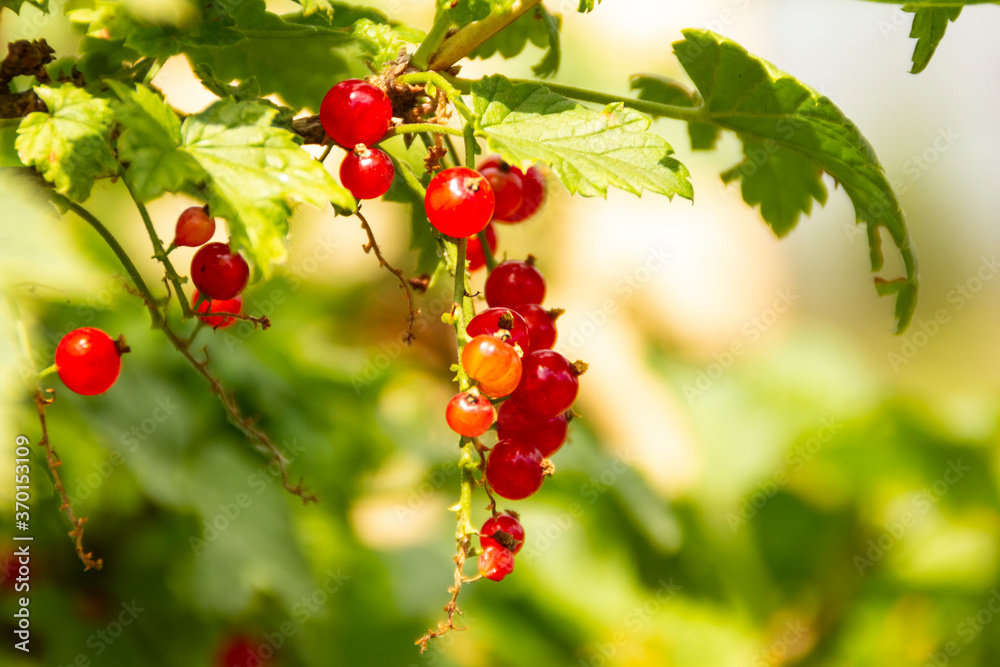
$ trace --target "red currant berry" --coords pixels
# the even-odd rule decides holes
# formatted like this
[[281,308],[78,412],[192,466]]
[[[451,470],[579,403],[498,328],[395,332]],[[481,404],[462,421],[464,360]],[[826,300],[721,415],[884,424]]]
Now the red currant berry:
[[541,168],[537,166],[533,166],[521,175],[522,185],[522,202],[520,207],[512,214],[503,219],[497,218],[499,222],[515,223],[522,222],[535,215],[544,201],[546,192],[545,176]]
[[[508,512],[492,517],[484,523],[480,532],[480,546],[485,549],[490,546],[497,546],[502,547],[516,554],[520,551],[524,543],[525,535],[523,527],[515,514]],[[496,535],[497,530],[507,534],[510,539],[500,535]]]
[[479,437],[488,431],[494,420],[494,408],[488,399],[480,394],[476,389],[457,394],[449,403],[446,409],[446,420],[450,428],[460,435],[470,437]]
[[427,188],[425,199],[425,210],[431,224],[444,235],[457,238],[472,236],[485,228],[493,214],[495,203],[494,194],[487,180],[476,171],[463,167],[455,167],[444,170],[433,177]]
[[549,311],[537,304],[523,304],[513,308],[525,321],[529,332],[531,345],[527,352],[544,349],[551,349],[555,344],[557,337],[557,331],[554,319],[563,313],[557,310]]
[[[485,266],[486,264],[485,254],[477,234],[467,238],[467,243],[466,258],[469,263],[468,267],[469,271],[475,271]],[[495,253],[497,246],[497,238],[494,226],[491,221],[483,230],[485,234],[491,253]]]
[[464,348],[461,357],[462,366],[470,377],[478,381],[480,391],[487,396],[496,398],[509,395],[519,384],[522,372],[520,357],[512,346],[492,336],[480,335],[473,338]]
[[559,353],[549,350],[539,350],[525,355],[522,364],[522,380],[511,396],[519,409],[527,415],[542,418],[552,418],[565,412],[571,407],[577,396],[579,388],[578,369]]
[[520,169],[511,166],[501,160],[500,165],[481,167],[479,171],[487,179],[494,193],[495,199],[494,217],[499,220],[504,220],[519,210],[523,202],[523,189]]
[[516,345],[520,347],[523,352],[527,352],[530,342],[528,325],[520,314],[511,309],[503,308],[490,308],[476,315],[469,323],[467,327],[467,333],[471,336],[487,335],[500,338],[512,346]]
[[498,265],[489,275],[486,281],[484,290],[488,305],[492,307],[515,308],[523,304],[531,303],[540,304],[544,299],[546,288],[543,276],[530,262],[530,257],[529,262],[511,261],[506,261]]
[[196,288],[213,300],[223,300],[232,299],[243,291],[249,281],[249,268],[242,256],[231,251],[228,244],[215,242],[202,246],[193,256],[191,266],[191,278]]
[[263,667],[268,661],[262,654],[258,654],[256,644],[246,636],[237,636],[229,639],[220,647],[216,663],[220,667]]
[[229,313],[242,314],[242,296],[238,295],[234,299],[220,300],[206,299],[198,303],[201,294],[196,290],[192,299],[192,306],[197,305],[197,313],[208,313],[204,316],[198,315],[199,319],[214,329],[226,328],[235,323],[236,318],[222,315],[213,315],[217,313]]
[[347,154],[342,162],[340,169],[340,176],[341,182],[352,194],[357,199],[374,199],[380,197],[387,192],[392,183],[394,176],[394,166],[389,156],[379,149],[358,145],[355,149]]
[[175,237],[172,246],[184,246],[195,247],[203,245],[211,239],[215,232],[216,225],[214,219],[208,214],[207,207],[191,207],[183,211],[179,217],[175,229]]
[[513,571],[514,567],[514,556],[512,552],[500,546],[491,545],[484,548],[479,557],[478,562],[479,571],[482,576],[493,581],[500,581]]
[[526,498],[537,492],[541,486],[543,479],[542,456],[538,449],[529,443],[515,440],[500,440],[491,451],[487,460],[485,474],[494,492],[508,500],[518,500]]
[[529,443],[537,448],[543,457],[549,458],[562,447],[566,438],[569,420],[564,413],[551,418],[541,418],[526,414],[511,400],[507,400],[501,405],[497,415],[497,435],[500,440],[512,439]]
[[392,105],[385,92],[360,79],[350,79],[338,83],[329,90],[322,101],[320,112],[320,121],[327,134],[342,147],[352,149],[358,144],[371,145],[380,140],[390,127],[392,116]]
[[70,332],[60,340],[55,353],[55,363],[59,377],[70,390],[81,395],[94,395],[104,393],[114,384],[121,370],[121,354],[128,351],[120,338],[118,344],[104,332],[96,328],[84,327]]

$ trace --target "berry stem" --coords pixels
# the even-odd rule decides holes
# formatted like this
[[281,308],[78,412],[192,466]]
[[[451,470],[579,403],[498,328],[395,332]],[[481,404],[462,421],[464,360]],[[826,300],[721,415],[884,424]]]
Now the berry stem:
[[487,273],[491,272],[497,267],[498,263],[492,249],[489,245],[485,230],[478,233],[478,238],[480,242],[484,257],[487,269]]
[[386,260],[381,251],[368,222],[362,214],[359,206],[355,212],[369,240],[367,244],[362,246],[365,253],[374,252],[380,266],[396,277],[404,291],[408,307],[408,326],[403,338],[405,343],[410,344],[416,337],[415,326],[416,310],[410,284],[405,278],[402,270],[394,267]]
[[166,272],[166,277],[172,285],[180,303],[184,317],[188,318],[194,315],[184,293],[182,285],[183,281],[174,268],[168,257],[161,240],[155,230],[153,223],[146,207],[137,196],[128,178],[123,176],[122,180],[142,218],[154,249],[154,257],[163,265]]
[[400,125],[390,129],[380,140],[379,143],[389,138],[401,135],[426,132],[440,134],[461,136],[463,132],[455,128],[434,123],[414,123],[410,124]]
[[444,40],[436,50],[427,68],[431,70],[446,70],[510,24],[520,16],[539,4],[540,0],[514,0],[509,11],[492,13],[482,20],[468,24]]
[[396,173],[402,176],[404,182],[409,188],[419,199],[422,202],[426,195],[426,190],[419,180],[407,166],[390,154],[390,157],[394,165]]
[[324,163],[327,158],[333,149],[334,143],[332,140],[328,140],[328,142],[324,150],[318,159],[319,163]]
[[41,371],[37,375],[37,379],[39,380],[58,371],[58,367],[54,364]]

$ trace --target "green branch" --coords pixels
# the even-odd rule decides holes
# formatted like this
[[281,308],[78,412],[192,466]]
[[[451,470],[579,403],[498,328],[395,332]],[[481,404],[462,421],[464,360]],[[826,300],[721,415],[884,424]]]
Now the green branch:
[[425,39],[411,58],[410,64],[418,69],[426,70],[430,60],[447,36],[453,23],[447,11],[439,11],[436,16],[434,22]]
[[[703,107],[684,107],[630,98],[559,84],[547,82],[543,83],[531,80],[519,79],[509,79],[514,85],[523,84],[534,84],[543,85],[551,91],[562,96],[580,101],[606,105],[616,103],[621,103],[625,106],[653,116],[667,118],[689,122],[713,122],[705,115]],[[477,81],[442,75],[450,82],[454,88],[464,94],[471,94],[472,86]]]
[[166,272],[166,277],[173,286],[179,300],[185,319],[194,316],[182,287],[184,281],[175,270],[164,248],[161,240],[155,230],[153,223],[146,207],[136,195],[127,177],[123,176],[122,180],[142,218],[154,249],[154,257],[163,265]]
[[457,129],[437,124],[429,123],[416,123],[397,126],[389,130],[379,141],[379,143],[389,138],[405,134],[422,133],[427,132],[431,133],[461,136],[463,132]]
[[436,71],[446,70],[473,51],[522,15],[537,5],[542,0],[514,0],[511,8],[508,12],[492,13],[482,20],[468,24],[444,40],[431,59],[427,69]]

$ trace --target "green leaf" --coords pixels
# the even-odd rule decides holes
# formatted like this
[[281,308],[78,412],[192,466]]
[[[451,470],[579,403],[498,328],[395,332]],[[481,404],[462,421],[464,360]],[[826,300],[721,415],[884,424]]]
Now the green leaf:
[[638,195],[647,190],[672,197],[675,193],[689,199],[693,196],[687,169],[671,156],[674,151],[663,138],[648,131],[651,121],[647,116],[618,104],[610,104],[599,113],[552,92],[543,85],[532,83],[514,84],[500,75],[483,79],[472,86],[479,135],[488,138],[491,147],[513,163],[536,160],[547,162],[570,192],[591,196],[606,196],[609,187],[616,187]]
[[[66,10],[71,21],[88,24],[86,31],[88,35],[122,43],[140,55],[166,59],[189,48],[230,45],[242,41],[245,37],[233,29],[234,21],[229,17],[221,3],[210,0],[199,0],[199,10],[177,18],[174,24],[151,20],[152,16],[138,16],[122,3],[110,0],[94,0],[77,3]],[[140,3],[135,9],[144,9]]]
[[211,206],[229,222],[231,236],[238,247],[244,248],[258,269],[266,275],[272,263],[281,261],[286,257],[285,238],[293,203],[300,201],[323,207],[328,201],[347,210],[355,210],[355,203],[351,195],[332,179],[323,167],[298,145],[295,135],[286,130],[270,126],[277,110],[256,102],[237,102],[225,99],[186,119],[181,127],[182,149],[193,157],[210,178],[208,185]]
[[601,0],[579,0],[578,10],[576,11],[586,13],[594,10],[596,5],[596,4],[600,4]]
[[294,0],[303,7],[303,15],[308,16],[318,13],[325,15],[332,18],[334,14],[335,9],[330,0]]
[[267,12],[263,0],[242,0],[232,11],[236,31],[247,39],[235,44],[185,48],[192,65],[208,64],[221,81],[244,81],[252,77],[256,78],[262,95],[277,94],[289,106],[297,110],[308,108],[318,112],[319,103],[332,84],[346,78],[364,76],[370,72],[349,48],[357,44],[349,32],[321,25],[318,16],[310,17],[317,20],[311,23],[286,21],[274,14]]
[[859,130],[830,100],[765,61],[748,54],[740,45],[710,31],[684,30],[685,39],[674,43],[674,51],[704,100],[699,119],[733,131],[743,140],[748,159],[728,174],[730,178],[741,177],[744,197],[750,205],[760,205],[763,217],[779,235],[792,228],[799,213],[808,213],[811,200],[825,201],[825,189],[815,176],[821,168],[843,187],[855,207],[858,222],[867,226],[872,271],[880,271],[883,265],[879,229],[884,227],[902,255],[906,272],[905,284],[896,292],[896,315],[899,333],[904,330],[912,317],[917,293],[917,267],[913,247],[899,203],[874,152]]
[[121,130],[117,143],[118,157],[121,162],[128,165],[126,175],[138,198],[144,201],[155,199],[164,193],[185,191],[206,178],[205,173],[191,155],[180,150],[181,135],[179,119],[171,108],[165,104],[161,97],[145,86],[139,85],[133,90],[119,82],[108,81],[119,100],[112,105]]
[[361,19],[352,26],[352,35],[357,41],[366,62],[370,63],[373,71],[381,71],[386,64],[395,60],[405,45],[398,34],[392,26],[374,22],[368,19]]
[[46,180],[54,184],[57,191],[77,201],[85,201],[89,196],[96,178],[116,174],[119,167],[109,147],[109,136],[113,113],[108,101],[94,97],[86,91],[67,83],[58,88],[39,86],[34,89],[50,111],[31,113],[21,121],[15,145],[21,161],[36,168]]
[[0,0],[0,9],[5,8],[9,8],[14,12],[19,14],[23,5],[27,4],[47,13],[49,12],[48,4],[50,0]]
[[827,191],[822,179],[822,170],[811,160],[793,151],[781,148],[772,141],[762,143],[749,139],[744,139],[744,161],[722,174],[725,184],[740,179],[743,200],[750,206],[760,206],[762,215],[777,236],[782,237],[794,228],[801,214],[810,214],[813,199],[824,205],[827,198]]
[[462,27],[472,22],[482,20],[492,12],[503,12],[511,9],[513,0],[436,0],[437,13],[445,12],[457,27]]
[[[657,75],[636,75],[630,78],[630,88],[639,91],[638,95],[639,99],[646,100],[668,105],[690,108],[701,105],[701,99],[697,92],[691,91],[675,80]],[[691,122],[687,126],[692,150],[714,150],[721,132],[719,127],[711,123]]]
[[910,37],[918,39],[912,58],[913,66],[911,73],[920,73],[925,69],[944,35],[949,22],[954,22],[961,13],[961,7],[951,8],[918,8],[914,5],[905,5],[902,11],[913,12],[914,16]]
[[545,78],[554,76],[559,68],[561,57],[559,34],[562,20],[560,16],[549,13],[542,4],[538,4],[477,48],[467,57],[486,59],[498,54],[507,59],[512,58],[523,52],[529,42],[540,48],[547,48],[544,58],[531,69],[537,76]]

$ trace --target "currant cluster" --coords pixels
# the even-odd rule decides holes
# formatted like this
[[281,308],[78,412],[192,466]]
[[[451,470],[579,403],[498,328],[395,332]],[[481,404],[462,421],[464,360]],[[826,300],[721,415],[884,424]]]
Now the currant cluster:
[[[557,337],[555,318],[560,311],[545,311],[541,305],[546,293],[545,280],[529,256],[528,261],[504,261],[488,275],[484,291],[489,308],[471,319],[465,331],[472,338],[463,348],[460,361],[465,373],[478,384],[452,398],[446,409],[446,420],[454,432],[467,437],[479,437],[495,426],[499,442],[489,451],[484,472],[485,481],[494,493],[509,500],[525,499],[537,492],[554,467],[547,459],[562,447],[566,439],[570,410],[577,396],[580,376],[586,367],[580,362],[572,363],[552,349]],[[479,559],[480,574],[498,582],[513,570],[514,556],[524,542],[524,531],[515,513],[495,514],[480,530],[482,550]],[[502,401],[497,413],[491,400]]]
[[216,223],[206,207],[191,207],[182,212],[176,224],[175,237],[169,249],[180,246],[195,247],[201,246],[192,259],[191,266],[191,278],[197,288],[191,301],[197,313],[205,313],[198,318],[215,329],[228,327],[235,322],[235,318],[212,313],[231,313],[240,314],[242,310],[242,293],[249,280],[249,268],[242,256],[231,250],[227,243],[207,243],[215,233]]
[[322,101],[319,120],[328,136],[348,151],[340,166],[340,178],[343,186],[349,190],[357,200],[379,198],[387,192],[394,178],[394,166],[389,156],[383,150],[370,147],[382,138],[389,128],[392,120],[392,104],[384,91],[360,79],[350,79],[338,83],[329,90]]

